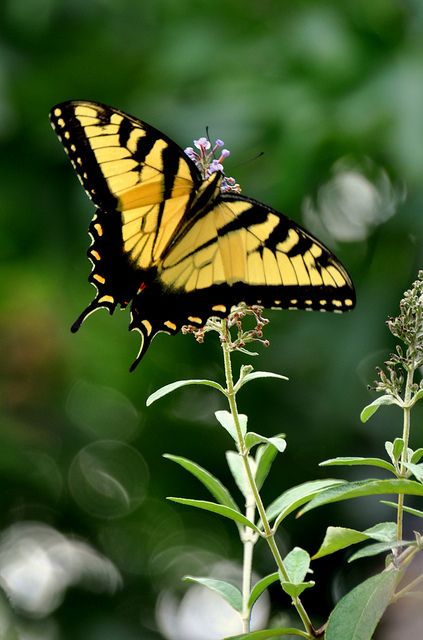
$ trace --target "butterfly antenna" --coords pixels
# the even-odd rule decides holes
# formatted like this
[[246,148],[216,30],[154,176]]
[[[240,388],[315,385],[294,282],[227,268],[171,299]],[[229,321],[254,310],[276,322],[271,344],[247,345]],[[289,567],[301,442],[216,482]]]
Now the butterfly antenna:
[[238,163],[236,164],[234,168],[248,164],[264,156],[264,152],[262,151],[261,151],[254,156]]

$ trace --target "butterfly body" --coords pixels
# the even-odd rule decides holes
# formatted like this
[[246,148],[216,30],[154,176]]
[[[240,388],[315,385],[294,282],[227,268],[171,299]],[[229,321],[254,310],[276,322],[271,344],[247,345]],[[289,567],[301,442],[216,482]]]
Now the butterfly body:
[[219,170],[203,180],[197,167],[173,141],[153,127],[120,111],[94,102],[72,101],[57,105],[50,113],[51,122],[69,157],[83,186],[97,208],[88,231],[93,241],[87,253],[93,265],[89,280],[97,289],[97,294],[72,327],[75,332],[89,314],[104,306],[111,314],[118,305],[123,308],[131,304],[130,328],[142,333],[142,345],[132,368],[136,366],[156,334],[161,331],[175,335],[185,323],[201,327],[210,316],[226,317],[232,306],[241,302],[275,308],[316,310],[340,312],[350,310],[355,304],[354,288],[346,270],[326,247],[297,224],[272,208],[237,193],[222,193],[223,174]]

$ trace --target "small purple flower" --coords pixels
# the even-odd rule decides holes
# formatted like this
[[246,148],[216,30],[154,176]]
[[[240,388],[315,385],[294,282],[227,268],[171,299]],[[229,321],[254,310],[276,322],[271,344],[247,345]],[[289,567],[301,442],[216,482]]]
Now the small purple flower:
[[198,149],[204,154],[204,151],[210,149],[211,145],[210,141],[205,137],[202,137],[194,141],[194,146]]
[[[224,144],[223,140],[217,138],[213,146],[207,137],[201,137],[194,140],[194,146],[198,152],[192,147],[186,147],[184,151],[187,156],[194,162],[204,180],[208,179],[211,175],[220,171],[223,175],[220,185],[221,193],[239,193],[241,190],[240,185],[236,183],[235,179],[224,175],[223,161],[230,155],[230,150],[223,148]],[[215,153],[219,148],[219,156],[215,158]]]
[[218,161],[221,162],[226,158],[230,156],[230,151],[227,149],[223,149],[220,156]]
[[208,170],[210,174],[214,173],[218,171],[224,172],[223,171],[223,166],[218,160],[214,159],[213,159],[211,163],[209,165]]

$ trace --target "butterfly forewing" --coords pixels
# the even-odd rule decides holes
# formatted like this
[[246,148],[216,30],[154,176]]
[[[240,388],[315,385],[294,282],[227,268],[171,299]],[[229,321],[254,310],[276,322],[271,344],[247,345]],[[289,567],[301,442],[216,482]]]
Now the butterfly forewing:
[[222,175],[218,172],[203,182],[195,165],[174,142],[151,126],[118,110],[89,101],[73,101],[54,106],[50,115],[52,123],[85,189],[98,209],[89,228],[92,241],[88,254],[93,264],[90,280],[97,288],[97,296],[78,319],[73,328],[77,330],[85,317],[103,305],[112,312],[118,303],[124,308],[131,301],[131,327],[143,335],[143,342],[133,368],[148,348],[152,338],[161,330],[174,334],[186,323],[201,327],[211,315],[226,316],[233,305],[243,302],[268,307],[343,312],[351,309],[355,303],[354,287],[344,267],[326,247],[310,234],[284,215],[252,199],[220,193]]

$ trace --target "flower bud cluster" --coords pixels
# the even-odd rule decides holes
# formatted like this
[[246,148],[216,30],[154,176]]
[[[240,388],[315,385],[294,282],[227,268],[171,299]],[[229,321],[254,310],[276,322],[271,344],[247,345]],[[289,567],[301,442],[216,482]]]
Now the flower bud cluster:
[[[413,372],[423,365],[423,271],[420,271],[417,279],[409,290],[405,292],[400,304],[400,312],[397,317],[389,318],[386,324],[393,335],[404,343],[405,349],[397,344],[396,349],[385,363],[386,371],[377,368],[378,379],[374,384],[374,390],[389,394],[398,398],[402,392],[405,378],[404,373]],[[414,382],[411,389],[414,394],[418,389],[423,387],[422,380],[419,386]]]

